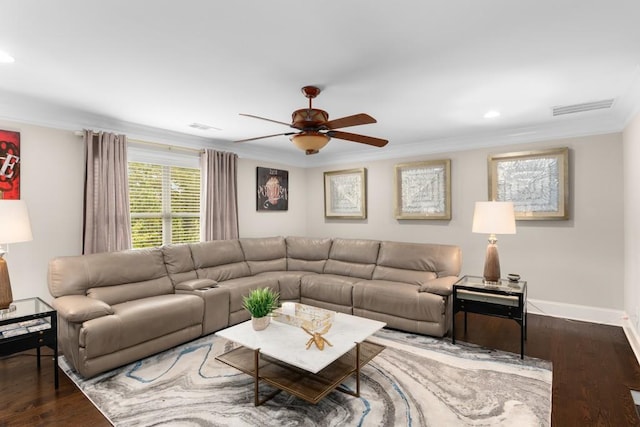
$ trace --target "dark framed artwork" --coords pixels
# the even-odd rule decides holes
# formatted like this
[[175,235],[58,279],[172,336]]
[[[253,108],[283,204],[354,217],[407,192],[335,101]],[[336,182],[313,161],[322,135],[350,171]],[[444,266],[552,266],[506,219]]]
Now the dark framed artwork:
[[20,133],[12,131],[0,130],[0,199],[20,199]]
[[563,147],[551,149],[500,154],[489,156],[488,160],[489,180],[489,200],[504,201],[512,201],[514,205],[516,220],[564,220],[569,219],[568,205],[569,201],[569,148]]
[[284,211],[288,210],[288,171],[261,167],[257,167],[257,211]]

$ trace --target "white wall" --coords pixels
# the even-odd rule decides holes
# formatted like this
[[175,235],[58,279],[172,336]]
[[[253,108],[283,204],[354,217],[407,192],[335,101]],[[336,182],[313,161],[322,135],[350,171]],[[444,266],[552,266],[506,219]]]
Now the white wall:
[[26,201],[29,211],[34,241],[11,244],[6,258],[8,263],[14,299],[38,296],[47,301],[51,300],[47,287],[47,268],[49,259],[55,256],[77,254],[81,252],[82,238],[82,210],[84,171],[84,152],[82,140],[69,131],[62,131],[36,126],[0,121],[0,129],[20,132],[21,142],[21,198]]
[[640,162],[640,113],[631,122],[623,132],[623,142],[624,198],[625,202],[624,213],[624,224],[625,232],[624,245],[625,249],[624,260],[624,292],[625,310],[636,333],[640,330],[640,170],[638,166]]
[[[519,273],[529,283],[529,299],[572,305],[596,307],[621,313],[623,306],[623,248],[622,143],[620,134],[604,135],[478,150],[446,153],[440,155],[343,165],[336,167],[307,169],[307,182],[309,190],[307,217],[309,236],[334,236],[452,244],[461,246],[463,255],[463,274],[482,274],[487,236],[471,233],[474,202],[488,199],[487,156],[491,154],[566,146],[570,148],[570,200],[571,219],[567,221],[518,221],[516,235],[499,236],[500,258],[503,273]],[[452,162],[452,219],[448,221],[399,221],[393,218],[393,170],[398,162],[450,158]],[[323,198],[316,195],[323,193],[323,171],[339,170],[365,166],[368,170],[368,218],[364,220],[328,220],[323,217]],[[548,305],[542,305],[542,311],[554,309]]]

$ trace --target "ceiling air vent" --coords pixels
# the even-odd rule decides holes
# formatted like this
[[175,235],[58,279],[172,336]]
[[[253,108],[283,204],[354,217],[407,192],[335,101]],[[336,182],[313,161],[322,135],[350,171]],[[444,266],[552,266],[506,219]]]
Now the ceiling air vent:
[[562,115],[578,113],[595,110],[602,109],[606,109],[611,108],[614,102],[614,99],[608,99],[604,100],[562,106],[557,106],[553,107],[553,117],[557,116]]
[[216,127],[200,123],[195,122],[191,124],[190,123],[189,127],[201,130],[212,130],[210,129],[218,130],[218,131],[222,129]]

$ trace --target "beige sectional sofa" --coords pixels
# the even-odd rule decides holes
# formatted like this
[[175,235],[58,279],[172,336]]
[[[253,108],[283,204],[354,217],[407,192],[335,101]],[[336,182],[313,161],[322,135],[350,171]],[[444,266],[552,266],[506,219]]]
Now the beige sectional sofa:
[[89,377],[249,319],[249,314],[242,307],[242,296],[259,287],[269,287],[279,292],[283,301],[295,301],[386,322],[388,327],[441,337],[448,333],[450,318],[450,294],[461,268],[461,252],[457,246],[339,238],[269,237],[214,241],[191,244],[171,245],[158,248],[56,258],[50,261],[48,284],[59,319],[59,341],[63,353],[81,375]]

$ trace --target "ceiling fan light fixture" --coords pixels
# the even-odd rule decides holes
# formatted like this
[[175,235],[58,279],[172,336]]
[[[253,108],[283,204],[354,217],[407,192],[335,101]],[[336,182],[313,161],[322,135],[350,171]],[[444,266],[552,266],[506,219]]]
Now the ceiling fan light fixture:
[[326,146],[330,139],[330,137],[325,134],[318,132],[304,132],[293,135],[289,139],[299,148],[304,151],[308,154],[314,154],[316,153],[325,146]]

